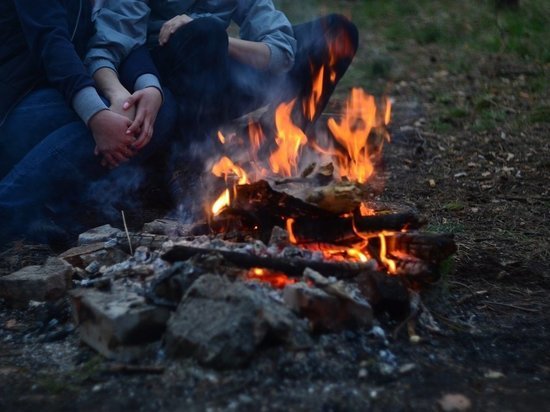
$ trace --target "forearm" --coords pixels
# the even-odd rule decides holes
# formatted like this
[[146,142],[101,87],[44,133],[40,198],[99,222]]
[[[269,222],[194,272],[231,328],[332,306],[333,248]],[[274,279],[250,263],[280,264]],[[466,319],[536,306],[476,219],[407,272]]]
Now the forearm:
[[112,103],[116,100],[121,96],[125,96],[129,94],[128,90],[120,83],[117,73],[111,69],[103,67],[105,68],[101,68],[94,73],[93,77],[97,87],[106,98]]
[[270,64],[271,52],[269,47],[264,43],[245,40],[229,37],[229,55],[241,63],[249,65],[260,70],[267,70]]

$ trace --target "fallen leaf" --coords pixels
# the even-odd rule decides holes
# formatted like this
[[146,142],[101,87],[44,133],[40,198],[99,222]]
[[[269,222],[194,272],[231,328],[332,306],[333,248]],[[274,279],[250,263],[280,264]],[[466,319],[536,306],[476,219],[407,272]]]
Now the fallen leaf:
[[445,412],[453,412],[458,411],[458,412],[470,410],[471,406],[471,401],[465,396],[461,394],[446,394],[437,402],[441,410]]
[[489,379],[499,379],[504,377],[505,376],[502,372],[490,370],[491,371],[486,372],[484,376]]

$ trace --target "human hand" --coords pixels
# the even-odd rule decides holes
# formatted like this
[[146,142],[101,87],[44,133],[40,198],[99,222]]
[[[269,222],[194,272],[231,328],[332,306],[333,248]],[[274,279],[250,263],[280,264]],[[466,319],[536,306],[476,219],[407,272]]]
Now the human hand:
[[110,104],[109,109],[115,113],[122,115],[133,121],[136,115],[136,107],[134,106],[126,108],[123,105],[127,102],[131,95],[125,88],[115,94],[112,94],[109,98]]
[[92,132],[93,137],[96,143],[96,147],[94,151],[95,155],[103,155],[101,162],[102,166],[112,168],[116,168],[122,163],[128,161],[135,153],[131,146],[135,141],[134,136],[127,133],[128,128],[132,122],[126,117],[118,114],[109,110],[102,110],[94,115],[89,122],[89,126]]
[[147,87],[137,91],[129,97],[123,106],[125,110],[136,109],[136,115],[134,120],[128,129],[126,133],[132,135],[137,135],[137,139],[133,145],[134,149],[139,150],[146,146],[150,141],[153,134],[154,124],[159,110],[162,104],[162,96],[160,91],[155,87]]
[[166,44],[171,36],[173,34],[181,27],[193,20],[192,18],[184,14],[173,17],[173,18],[165,22],[161,28],[159,35],[159,45],[162,46]]

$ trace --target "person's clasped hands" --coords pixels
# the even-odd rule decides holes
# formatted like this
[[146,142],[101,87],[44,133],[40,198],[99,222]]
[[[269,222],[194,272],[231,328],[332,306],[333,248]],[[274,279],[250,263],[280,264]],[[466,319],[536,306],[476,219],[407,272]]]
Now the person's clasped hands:
[[89,124],[96,142],[95,154],[102,157],[100,165],[113,169],[128,161],[149,143],[153,135],[155,119],[162,104],[162,94],[156,87],[147,87],[131,94],[127,93],[111,100],[111,105],[108,110],[102,110],[92,117]]

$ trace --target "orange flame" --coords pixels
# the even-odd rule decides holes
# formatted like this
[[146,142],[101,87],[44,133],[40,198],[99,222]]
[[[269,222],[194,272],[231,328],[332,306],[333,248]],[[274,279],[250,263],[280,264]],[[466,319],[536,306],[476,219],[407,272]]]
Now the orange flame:
[[[312,85],[312,90],[308,100],[303,102],[303,108],[304,114],[309,120],[313,120],[316,114],[316,109],[319,102],[321,98],[323,92],[324,80],[325,67],[321,66],[320,70],[316,75]],[[314,69],[312,64],[312,73]]]
[[248,125],[248,129],[249,137],[251,145],[250,150],[254,157],[258,151],[265,137],[262,128],[260,124],[256,122],[250,121]]
[[367,262],[368,260],[367,256],[360,251],[354,248],[352,249],[348,249],[346,252],[348,256],[358,259],[361,262]]
[[396,272],[396,264],[395,260],[393,260],[387,257],[387,250],[386,237],[385,239],[386,233],[380,233],[378,234],[380,241],[380,258],[381,262],[385,265],[387,269],[390,274],[395,274]]
[[297,171],[298,157],[301,147],[307,143],[307,138],[301,129],[300,129],[291,121],[291,114],[295,103],[295,99],[288,103],[283,103],[276,109],[275,120],[277,131],[277,136],[275,140],[278,146],[277,150],[269,157],[269,163],[274,173],[283,175],[289,177],[298,172]]
[[391,118],[391,114],[392,102],[390,98],[386,97],[385,100],[385,108],[384,121],[384,125],[388,125],[390,122]]
[[298,243],[293,231],[293,224],[295,220],[292,218],[288,218],[286,221],[286,228],[289,235],[289,240],[292,244],[296,244]]
[[247,175],[244,169],[236,165],[228,157],[224,156],[212,167],[212,173],[216,176],[220,177],[224,176],[227,182],[228,175],[229,176],[232,174],[238,176],[238,183],[240,185],[249,183]]
[[221,131],[218,131],[217,134],[217,136],[219,140],[222,144],[225,144],[226,140],[225,136],[223,135]]
[[214,203],[211,210],[213,215],[216,216],[226,207],[230,206],[230,193],[229,189],[226,189]]
[[332,118],[329,119],[327,124],[334,137],[347,151],[347,156],[337,156],[341,176],[346,176],[348,179],[362,183],[366,182],[373,173],[374,169],[367,147],[367,141],[370,133],[373,128],[378,126],[377,117],[377,110],[375,100],[373,96],[369,95],[360,88],[353,88],[346,104],[346,109],[339,124]]

